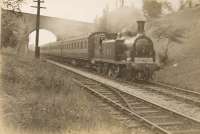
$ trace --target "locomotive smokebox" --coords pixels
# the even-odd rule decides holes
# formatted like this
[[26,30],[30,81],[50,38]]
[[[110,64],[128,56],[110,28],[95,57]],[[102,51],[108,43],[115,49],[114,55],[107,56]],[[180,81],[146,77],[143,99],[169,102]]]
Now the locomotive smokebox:
[[137,21],[138,29],[138,33],[140,34],[144,34],[145,30],[144,31],[145,21],[140,20],[142,21]]

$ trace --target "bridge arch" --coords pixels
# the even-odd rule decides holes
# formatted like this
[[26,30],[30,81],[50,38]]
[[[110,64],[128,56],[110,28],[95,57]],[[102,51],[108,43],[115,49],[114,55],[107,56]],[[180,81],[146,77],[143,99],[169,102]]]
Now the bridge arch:
[[[39,42],[39,46],[41,46],[48,43],[57,41],[57,36],[52,32],[46,29],[40,29],[40,35]],[[36,31],[31,31],[33,32],[29,33],[29,39],[28,48],[32,50],[34,50],[35,46],[35,41]]]

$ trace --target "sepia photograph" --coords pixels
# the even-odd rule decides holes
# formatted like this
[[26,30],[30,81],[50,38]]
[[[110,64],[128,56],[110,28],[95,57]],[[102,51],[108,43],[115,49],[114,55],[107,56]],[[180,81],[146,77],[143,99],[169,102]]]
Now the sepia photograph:
[[0,134],[200,134],[200,0],[0,0],[0,75]]

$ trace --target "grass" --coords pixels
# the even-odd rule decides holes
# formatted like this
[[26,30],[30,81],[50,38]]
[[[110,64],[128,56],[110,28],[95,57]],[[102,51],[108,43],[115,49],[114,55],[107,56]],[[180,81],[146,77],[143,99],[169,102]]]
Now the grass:
[[73,83],[72,80],[73,74],[57,68],[41,61],[29,58],[21,58],[11,53],[2,53],[0,59],[1,70],[0,73],[0,96],[1,100],[0,133],[13,134],[44,134],[48,133],[57,134],[79,133],[88,134],[97,133],[111,134],[127,133],[130,131],[103,111],[97,108],[94,97],[88,94]]
[[[199,35],[200,29],[199,31],[200,22],[198,18],[199,18],[200,14],[200,7],[195,7],[197,8],[187,8],[178,12],[173,13],[153,20],[149,23],[147,25],[147,35],[150,35],[154,41],[155,48],[157,52],[157,54],[159,54],[163,53],[167,43],[168,43],[167,39],[163,38],[159,42],[157,37],[156,39],[153,34],[155,30],[156,31],[160,32],[160,30],[163,31],[184,31],[180,33],[184,36],[181,38],[181,43],[174,42],[174,41],[170,43],[170,45],[168,53],[168,58],[169,58],[167,63],[160,71],[156,72],[155,76],[155,80],[156,80],[174,85],[180,87],[186,88],[189,90],[193,90],[197,92],[200,92],[200,81],[199,83],[200,75],[199,67],[200,65],[200,53],[200,48],[199,44],[200,40]],[[176,36],[174,37],[178,37],[180,36]]]

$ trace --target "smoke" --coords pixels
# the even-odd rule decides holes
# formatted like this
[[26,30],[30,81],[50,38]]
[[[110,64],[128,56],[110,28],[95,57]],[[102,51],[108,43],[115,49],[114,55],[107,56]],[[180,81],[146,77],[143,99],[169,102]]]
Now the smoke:
[[128,8],[123,8],[117,9],[113,11],[108,14],[108,25],[109,31],[114,32],[124,32],[128,31],[132,32],[136,32],[137,28],[137,26],[136,21],[139,20],[144,20],[144,16],[142,11],[138,9],[131,7],[126,7]]

